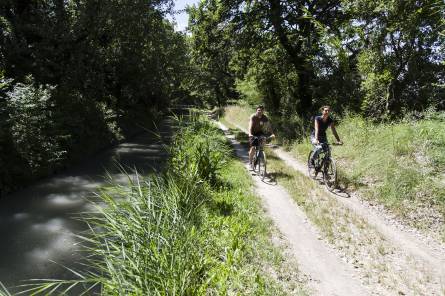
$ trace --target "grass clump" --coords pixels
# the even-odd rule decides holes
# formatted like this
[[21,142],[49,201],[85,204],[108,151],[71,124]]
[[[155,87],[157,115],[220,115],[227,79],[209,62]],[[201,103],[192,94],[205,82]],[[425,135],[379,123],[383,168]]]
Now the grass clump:
[[236,105],[231,105],[226,107],[225,109],[224,116],[224,120],[228,122],[236,125],[236,127],[241,128],[246,131],[247,131],[250,117],[255,111],[255,109],[247,105],[242,105],[238,104]]
[[96,294],[109,295],[221,295],[232,294],[255,295],[304,295],[301,282],[284,283],[275,276],[294,272],[295,267],[284,267],[284,259],[278,250],[269,242],[270,224],[262,217],[261,206],[251,193],[249,177],[240,163],[233,160],[224,136],[205,119],[193,117],[189,120],[178,122],[179,127],[170,147],[170,158],[168,168],[164,174],[156,176],[130,176],[127,185],[112,184],[99,190],[100,203],[97,207],[98,212],[87,216],[91,231],[83,237],[89,256],[86,264],[90,272],[76,273],[78,279],[71,281],[52,281],[30,287],[26,294],[66,294],[77,288],[87,294],[94,290]]
[[208,120],[204,120],[202,116],[192,116],[188,122],[181,121],[180,133],[177,133],[170,148],[171,152],[170,171],[179,176],[183,176],[192,180],[200,180],[207,181],[214,183],[220,169],[225,165],[230,153],[224,135],[217,129]]

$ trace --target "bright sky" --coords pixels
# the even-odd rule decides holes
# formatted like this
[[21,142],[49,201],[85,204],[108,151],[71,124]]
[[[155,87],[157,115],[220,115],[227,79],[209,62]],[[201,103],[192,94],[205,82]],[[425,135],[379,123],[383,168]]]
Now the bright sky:
[[[186,12],[182,11],[183,12],[167,17],[171,20],[172,20],[176,21],[177,25],[176,24],[175,28],[177,31],[184,31],[184,30],[188,23],[188,16]],[[200,0],[174,0],[175,7],[174,10],[177,11],[184,10],[187,5],[199,4]]]

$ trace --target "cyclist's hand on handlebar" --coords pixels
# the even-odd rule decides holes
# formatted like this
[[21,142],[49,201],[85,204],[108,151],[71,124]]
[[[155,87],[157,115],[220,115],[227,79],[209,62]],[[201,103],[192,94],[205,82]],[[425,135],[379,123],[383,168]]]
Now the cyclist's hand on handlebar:
[[273,134],[268,138],[275,138],[276,137],[275,134]]

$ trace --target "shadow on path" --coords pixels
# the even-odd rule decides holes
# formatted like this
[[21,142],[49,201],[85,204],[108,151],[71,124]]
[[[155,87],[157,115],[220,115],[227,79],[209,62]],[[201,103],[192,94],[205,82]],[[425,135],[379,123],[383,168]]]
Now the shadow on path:
[[11,292],[15,292],[14,286],[24,284],[24,280],[35,279],[71,279],[76,277],[61,265],[73,268],[81,269],[77,262],[81,256],[75,235],[86,229],[86,225],[82,222],[72,219],[81,213],[92,210],[91,205],[85,198],[93,197],[93,193],[98,187],[109,183],[105,171],[118,183],[128,183],[128,177],[122,173],[116,163],[120,164],[128,172],[132,172],[134,168],[141,174],[153,173],[162,170],[167,154],[161,141],[168,141],[171,134],[171,120],[165,120],[159,128],[160,138],[150,133],[143,133],[126,142],[95,156],[79,165],[56,176],[41,181],[26,189],[0,199],[0,236],[2,240],[0,247],[0,280]]

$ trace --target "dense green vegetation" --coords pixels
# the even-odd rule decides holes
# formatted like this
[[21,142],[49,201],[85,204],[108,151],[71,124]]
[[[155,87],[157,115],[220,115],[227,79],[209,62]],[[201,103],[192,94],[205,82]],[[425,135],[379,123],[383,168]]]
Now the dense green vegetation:
[[97,254],[86,264],[95,268],[95,273],[83,275],[79,280],[63,282],[56,281],[41,285],[33,292],[46,292],[58,287],[60,292],[74,284],[84,284],[86,289],[99,283],[103,295],[224,295],[241,293],[245,295],[305,295],[298,281],[287,284],[273,277],[296,271],[294,266],[286,266],[280,251],[270,243],[270,224],[264,217],[258,200],[251,194],[250,178],[243,166],[232,158],[224,135],[208,121],[200,119],[182,125],[175,136],[170,149],[172,155],[169,168],[162,176],[130,177],[127,185],[112,184],[100,190],[100,200],[108,206],[98,205],[98,214],[88,216],[92,231],[85,239],[90,254]]
[[181,78],[187,66],[185,35],[173,31],[173,25],[164,19],[171,9],[171,0],[149,1],[109,1],[105,3],[97,0],[77,1],[25,1],[5,0],[0,3],[0,168],[0,193],[8,192],[30,180],[49,173],[90,154],[135,132],[136,124],[145,126],[155,120],[159,113],[182,93]]
[[445,106],[445,49],[444,19],[445,7],[443,1],[356,0],[330,1],[280,1],[276,0],[260,1],[228,1],[206,0],[189,10],[192,35],[192,57],[201,74],[196,79],[196,94],[211,103],[224,103],[228,100],[242,98],[253,104],[262,103],[279,124],[290,128],[289,137],[298,138],[303,127],[307,127],[308,118],[323,104],[332,105],[337,112],[352,111],[374,119],[392,119],[400,116],[407,111],[421,111],[429,107],[443,110]]
[[172,0],[140,1],[109,1],[105,3],[96,0],[78,1],[27,1],[5,0],[0,6],[0,121],[2,125],[0,136],[0,165],[5,168],[0,174],[0,190],[6,193],[23,182],[51,172],[126,136],[131,122],[152,121],[160,111],[177,101],[194,103],[198,105],[222,106],[229,100],[243,100],[251,104],[264,103],[279,128],[286,129],[287,138],[300,138],[307,131],[308,119],[322,104],[331,104],[340,115],[350,111],[375,120],[394,120],[408,111],[422,111],[428,108],[443,110],[445,93],[445,5],[441,0],[318,1],[228,1],[206,0],[188,8],[190,36],[176,32],[166,17],[172,10]]

